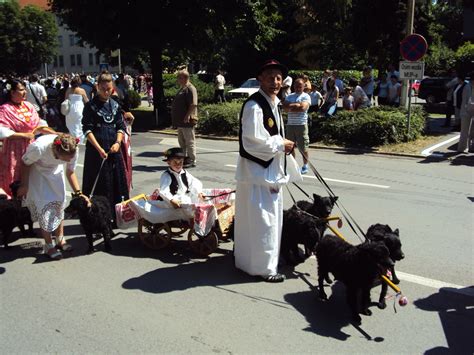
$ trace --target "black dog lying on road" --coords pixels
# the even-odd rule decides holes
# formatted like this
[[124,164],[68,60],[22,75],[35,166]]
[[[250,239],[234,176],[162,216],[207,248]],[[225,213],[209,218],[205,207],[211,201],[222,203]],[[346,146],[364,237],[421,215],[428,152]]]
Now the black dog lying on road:
[[[375,224],[370,226],[366,234],[367,239],[371,241],[382,242],[385,244],[388,249],[390,254],[390,258],[395,262],[404,259],[404,254],[401,248],[402,246],[399,235],[399,229],[392,230],[389,225]],[[387,293],[388,287],[386,283],[382,281],[382,288],[379,300],[378,307],[382,309],[386,307],[385,297]],[[392,266],[390,269],[392,277],[392,282],[395,284],[399,284],[400,281],[396,275],[395,270],[395,266]]]
[[298,244],[303,244],[305,247],[305,256],[309,257],[326,229],[326,222],[318,219],[327,217],[331,214],[335,201],[337,201],[337,197],[322,197],[313,193],[313,203],[306,201],[298,201],[296,205],[283,212],[283,223],[280,255],[284,259],[287,264],[295,265],[304,261],[304,258],[300,258]]
[[370,304],[370,291],[376,282],[380,280],[380,275],[386,274],[386,270],[394,265],[393,261],[390,258],[388,249],[383,242],[367,242],[354,246],[336,236],[330,235],[324,235],[316,246],[316,253],[318,264],[319,297],[324,300],[327,300],[327,296],[324,290],[323,281],[331,282],[328,274],[332,273],[336,279],[345,284],[347,291],[347,300],[352,312],[353,319],[360,325],[361,319],[359,313],[366,315],[371,315],[372,313],[368,308]]
[[93,234],[101,234],[104,240],[105,251],[111,251],[110,241],[114,234],[112,228],[112,219],[110,203],[106,197],[102,196],[93,196],[91,199],[91,206],[89,206],[86,200],[82,197],[74,197],[67,208],[65,209],[65,213],[70,216],[78,216],[81,225],[86,235],[89,247],[87,252],[91,254],[94,250],[93,243]]
[[[9,186],[12,192],[13,198],[8,200],[6,195],[0,195],[0,231],[2,231],[4,248],[8,250],[9,246],[8,244],[12,232],[15,227],[19,228],[23,237],[29,237],[34,238],[35,234],[33,230],[33,224],[29,210],[25,207],[21,207],[21,201],[17,199],[17,192],[20,185],[20,181],[15,181]],[[24,225],[28,225],[28,235],[26,235]]]

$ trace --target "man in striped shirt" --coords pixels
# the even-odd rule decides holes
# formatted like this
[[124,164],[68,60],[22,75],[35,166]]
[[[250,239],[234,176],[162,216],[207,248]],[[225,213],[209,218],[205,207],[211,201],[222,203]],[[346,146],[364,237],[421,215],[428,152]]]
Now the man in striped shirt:
[[[305,84],[303,79],[299,78],[295,80],[294,86],[295,92],[288,95],[283,103],[283,110],[288,113],[288,120],[286,130],[286,138],[295,142],[299,150],[303,151],[303,166],[301,169],[301,174],[305,174],[308,172],[308,168],[307,164],[308,160],[309,136],[308,127],[308,110],[311,104],[311,99],[309,95],[304,92]],[[292,155],[296,155],[294,151]]]

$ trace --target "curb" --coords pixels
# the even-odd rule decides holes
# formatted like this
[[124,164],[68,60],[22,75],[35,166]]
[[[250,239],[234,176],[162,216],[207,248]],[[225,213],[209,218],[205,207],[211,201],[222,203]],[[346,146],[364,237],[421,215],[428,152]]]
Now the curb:
[[[310,144],[309,147],[315,149],[327,150],[344,152],[351,153],[360,153],[378,155],[400,157],[413,158],[420,159],[424,159],[429,158],[420,154],[399,153],[383,152],[375,150],[362,149],[358,148],[331,147],[314,144]],[[213,140],[232,141],[238,141],[238,137],[218,136],[206,135],[200,134],[196,134],[196,138],[200,138]],[[147,132],[158,134],[162,134],[174,136],[177,136],[177,132],[174,130],[163,129],[165,130],[150,130]]]

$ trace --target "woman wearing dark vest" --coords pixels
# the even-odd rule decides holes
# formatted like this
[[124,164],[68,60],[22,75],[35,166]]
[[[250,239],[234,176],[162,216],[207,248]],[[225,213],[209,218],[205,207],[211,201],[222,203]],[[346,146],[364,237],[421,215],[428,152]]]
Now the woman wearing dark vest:
[[260,82],[260,90],[254,94],[244,103],[240,117],[239,152],[236,174],[237,183],[234,246],[235,266],[251,275],[261,276],[266,282],[282,282],[286,278],[277,271],[281,236],[283,208],[282,187],[289,181],[289,177],[286,173],[286,158],[293,159],[292,155],[286,156],[294,149],[294,143],[284,138],[284,128],[278,106],[280,102],[277,95],[282,85],[282,81],[287,75],[288,69],[273,59],[265,63],[257,73],[257,77]]

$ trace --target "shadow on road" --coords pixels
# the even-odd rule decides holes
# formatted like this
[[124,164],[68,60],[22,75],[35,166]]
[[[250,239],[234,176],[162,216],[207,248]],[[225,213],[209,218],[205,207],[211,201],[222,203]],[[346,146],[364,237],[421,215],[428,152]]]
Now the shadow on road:
[[229,256],[213,256],[207,260],[202,262],[195,262],[160,268],[142,275],[138,277],[129,279],[122,284],[123,289],[135,289],[156,294],[187,290],[195,287],[210,286],[216,287],[221,286],[255,282],[256,278],[237,271],[234,266],[233,257]]
[[305,317],[310,326],[302,330],[316,333],[322,336],[344,341],[351,336],[341,330],[350,324],[364,336],[369,341],[381,342],[385,339],[381,337],[373,337],[366,333],[360,325],[356,325],[351,322],[351,313],[346,300],[345,286],[341,282],[336,282],[331,285],[331,292],[328,301],[319,300],[317,287],[311,284],[302,273],[295,272],[295,274],[308,284],[310,290],[301,292],[286,294],[284,297],[286,301]]
[[[425,354],[433,355],[442,354],[472,354],[474,351],[474,340],[473,336],[474,332],[474,296],[452,292],[457,290],[447,287],[441,289],[437,292],[425,298],[414,301],[414,305],[418,308],[425,311],[438,312],[449,348],[438,347],[427,350]],[[462,289],[457,291],[473,291],[474,286]]]

